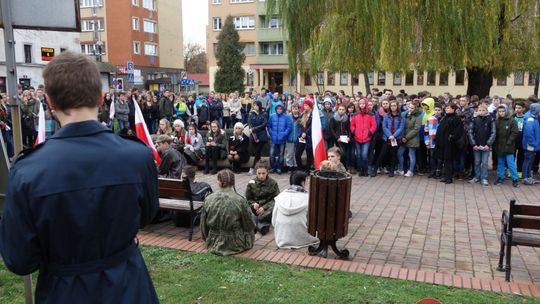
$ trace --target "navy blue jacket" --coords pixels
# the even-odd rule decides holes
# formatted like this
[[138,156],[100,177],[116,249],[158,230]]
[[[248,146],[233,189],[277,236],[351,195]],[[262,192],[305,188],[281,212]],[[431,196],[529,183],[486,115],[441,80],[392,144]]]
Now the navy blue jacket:
[[[272,144],[282,144],[286,142],[288,137],[292,130],[292,119],[287,115],[283,111],[281,114],[277,113],[272,114],[269,119],[267,128],[270,135],[270,139]],[[280,107],[284,110],[283,104],[280,101],[276,107]]]
[[253,140],[254,136],[261,142],[268,142],[268,136],[266,128],[267,126],[267,119],[268,115],[265,111],[261,111],[258,115],[255,111],[251,111],[248,118],[248,125],[250,126],[252,133],[251,139]]
[[151,221],[158,208],[157,169],[149,149],[139,142],[121,138],[95,120],[66,124],[43,144],[18,159],[13,165],[10,172],[6,197],[6,206],[0,222],[0,251],[7,267],[16,274],[24,275],[40,270],[36,288],[36,303],[159,303],[153,285],[141,254],[134,242],[138,230]]

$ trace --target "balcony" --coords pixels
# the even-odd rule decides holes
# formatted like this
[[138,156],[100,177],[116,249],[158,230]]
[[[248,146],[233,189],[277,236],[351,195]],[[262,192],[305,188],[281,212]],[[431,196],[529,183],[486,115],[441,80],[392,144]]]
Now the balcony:
[[257,64],[288,64],[288,61],[287,54],[279,55],[270,55],[258,54],[257,59]]
[[285,41],[287,32],[282,28],[257,28],[257,40],[260,41]]

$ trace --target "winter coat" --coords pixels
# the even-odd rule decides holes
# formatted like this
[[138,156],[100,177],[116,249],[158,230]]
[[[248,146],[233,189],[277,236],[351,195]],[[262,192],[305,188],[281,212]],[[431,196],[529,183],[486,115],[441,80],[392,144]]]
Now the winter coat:
[[5,200],[6,204],[0,222],[0,252],[8,269],[20,275],[29,274],[39,269],[35,294],[37,303],[158,303],[158,299],[142,256],[134,241],[140,229],[150,222],[158,210],[158,182],[156,166],[149,149],[143,143],[121,138],[98,122],[92,120],[66,124],[43,144],[31,151],[19,156],[11,167]]
[[435,148],[436,142],[435,142],[437,130],[439,126],[439,118],[438,118],[433,115],[433,116],[429,117],[425,124],[424,131],[424,140],[425,144],[428,149],[432,149]]
[[290,131],[289,135],[286,142],[293,143],[297,142],[300,135],[300,128],[298,124],[298,120],[300,116],[294,117],[291,112],[291,114],[286,115],[291,119],[292,124],[291,133]]
[[229,151],[236,151],[238,154],[241,163],[247,162],[249,159],[249,138],[244,134],[243,133],[241,137],[237,137],[233,135],[229,137],[228,141],[228,145]]
[[142,104],[142,112],[144,119],[148,120],[157,119],[159,118],[159,109],[158,104],[153,103],[150,105],[149,106],[146,102]]
[[[305,128],[301,123],[302,116],[295,122],[297,123],[299,130],[299,137],[304,133],[306,134],[305,141],[306,148],[307,147],[312,147],[312,132],[311,128],[312,124],[312,114],[309,114],[309,117],[306,123]],[[298,137],[297,140],[298,142]]]
[[457,159],[458,156],[463,147],[465,139],[465,133],[462,120],[456,113],[450,113],[443,117],[439,124],[435,138],[435,149],[440,158],[445,159]]
[[127,102],[116,101],[115,104],[115,115],[118,120],[127,121],[128,121],[129,117],[129,106]]
[[[405,120],[399,115],[393,115],[389,113],[384,117],[382,126],[383,132],[383,138],[382,136],[383,141],[387,141],[390,136],[394,136],[398,142],[402,139],[405,126]],[[394,130],[392,133],[392,122],[394,125]]]
[[210,114],[210,120],[218,120],[223,117],[223,109],[224,107],[222,101],[219,99],[213,99],[209,106]]
[[336,120],[334,116],[331,119],[329,128],[331,133],[334,140],[338,141],[341,135],[342,136],[346,136],[351,137],[350,126],[349,117],[348,119],[347,114],[344,114],[344,115],[346,119],[343,121]]
[[269,119],[267,127],[270,137],[270,142],[273,144],[281,144],[285,143],[292,129],[292,120],[284,112],[284,105],[280,102],[277,106],[283,109],[282,113],[276,113],[271,115]]
[[336,139],[337,138],[333,137],[331,126],[331,122],[333,119],[334,113],[331,108],[328,112],[325,108],[321,112],[321,127],[323,130],[323,136],[324,140]]
[[176,179],[180,179],[183,167],[185,166],[187,162],[184,156],[177,150],[171,147],[168,148],[168,149],[162,152],[161,157],[161,161],[158,170],[160,175],[164,177]]
[[161,118],[163,118],[167,116],[172,116],[174,112],[173,109],[173,102],[170,98],[163,96],[159,99],[158,105],[159,103],[159,113]]
[[421,112],[417,109],[412,113],[406,113],[405,124],[404,137],[406,140],[405,146],[409,148],[419,148],[419,131],[421,127],[422,123],[421,118]]
[[534,151],[540,151],[540,124],[539,119],[540,105],[539,103],[535,103],[530,105],[530,109],[525,115],[524,120],[523,133],[522,146],[524,150],[529,151],[528,146],[531,146]]
[[262,143],[268,141],[268,136],[266,128],[267,124],[267,113],[263,111],[257,114],[257,113],[253,111],[249,113],[248,124],[250,126],[252,134],[251,136],[252,140],[258,139]]
[[421,103],[422,105],[426,105],[428,109],[423,112],[422,113],[422,125],[425,125],[428,119],[433,115],[434,111],[435,100],[432,98],[431,97],[424,99]]
[[254,232],[255,226],[250,209],[245,199],[234,191],[232,188],[226,188],[213,193],[206,197],[204,205],[202,209],[200,226],[203,240],[205,240],[208,252],[218,255],[230,255],[238,253],[251,248],[254,242]]
[[220,130],[219,134],[215,134],[211,131],[207,132],[205,142],[207,143],[211,141],[210,138],[212,138],[212,141],[216,144],[215,147],[220,149],[220,159],[222,159],[226,158],[227,152],[227,145],[228,141],[224,130]]
[[470,145],[475,146],[486,146],[484,145],[492,146],[495,141],[496,133],[496,125],[494,119],[489,115],[484,116],[478,116],[474,118],[469,125],[468,132],[468,136]]
[[269,176],[265,181],[260,181],[256,178],[249,181],[246,189],[245,196],[250,206],[256,202],[265,210],[263,214],[259,216],[257,216],[259,221],[264,222],[270,223],[272,215],[273,209],[275,203],[274,198],[280,193],[278,185],[276,181]]
[[200,125],[204,124],[206,122],[210,122],[211,117],[210,116],[210,111],[208,107],[206,106],[201,106],[197,111],[198,120]]
[[309,195],[302,187],[296,186],[291,186],[290,188],[280,193],[275,199],[275,204],[272,216],[272,224],[274,227],[274,236],[276,244],[280,248],[299,248],[316,244],[320,241],[315,237],[310,235],[307,231],[307,218]]
[[354,136],[355,141],[359,143],[365,143],[370,141],[372,137],[375,133],[377,127],[376,123],[375,116],[367,113],[358,113],[352,117],[350,124],[350,128],[351,132]]
[[496,151],[498,156],[502,156],[515,153],[515,142],[518,135],[519,131],[516,121],[507,114],[505,117],[501,117],[497,118],[496,123],[496,138],[494,146],[494,150]]

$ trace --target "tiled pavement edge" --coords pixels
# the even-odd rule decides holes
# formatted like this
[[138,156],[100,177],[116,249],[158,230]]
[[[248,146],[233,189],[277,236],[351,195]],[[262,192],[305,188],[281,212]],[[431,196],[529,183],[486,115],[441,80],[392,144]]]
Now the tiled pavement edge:
[[[342,260],[329,258],[327,259],[317,256],[310,256],[305,254],[292,252],[253,248],[235,256],[252,259],[261,260],[277,263],[283,263],[296,266],[365,274],[366,275],[406,280],[452,287],[470,289],[500,293],[510,293],[535,297],[540,297],[540,287],[533,284],[514,282],[507,282],[497,279],[489,279],[440,273],[389,266],[361,263],[348,260]],[[141,245],[156,246],[174,249],[201,253],[206,252],[206,247],[203,241],[193,241],[191,242],[186,239],[180,239],[174,236],[161,235],[156,236],[149,233],[143,233],[139,235],[139,241]]]

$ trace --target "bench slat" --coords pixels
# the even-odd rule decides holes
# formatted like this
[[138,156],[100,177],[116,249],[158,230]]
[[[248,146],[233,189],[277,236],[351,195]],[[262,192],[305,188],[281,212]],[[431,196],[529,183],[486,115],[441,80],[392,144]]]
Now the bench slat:
[[[179,211],[190,211],[190,203],[189,201],[173,199],[161,198],[159,200],[159,204],[160,208],[165,209]],[[199,209],[203,206],[203,202],[193,202],[193,206],[194,210],[195,211]]]

